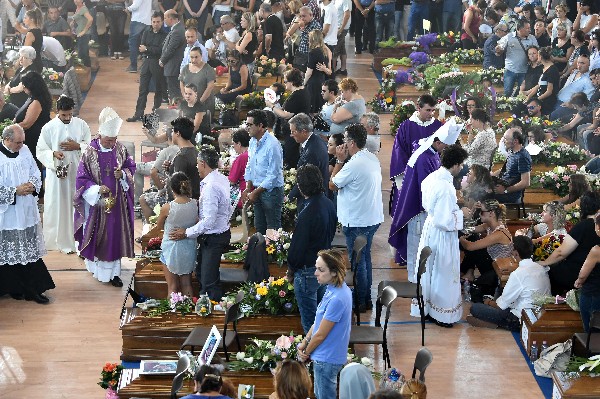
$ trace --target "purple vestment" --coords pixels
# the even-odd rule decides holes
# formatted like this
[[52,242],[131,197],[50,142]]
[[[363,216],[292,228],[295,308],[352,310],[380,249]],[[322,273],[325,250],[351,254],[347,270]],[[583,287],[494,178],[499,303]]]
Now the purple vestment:
[[[418,157],[413,168],[407,167],[402,186],[392,211],[393,218],[390,230],[390,234],[388,242],[393,247],[397,249],[396,258],[396,262],[402,264],[407,262],[407,244],[408,224],[410,220],[424,210],[422,206],[422,202],[421,183],[428,175],[438,169],[441,165],[439,154],[431,147]],[[414,143],[416,149],[419,143]]]
[[[79,250],[82,256],[89,260],[114,261],[123,257],[134,257],[133,240],[134,208],[133,203],[135,162],[128,154],[126,148],[118,141],[111,152],[101,152],[99,139],[94,139],[82,156],[78,169],[76,181],[76,191],[74,197],[75,217],[74,221],[75,237],[79,244]],[[85,215],[86,203],[82,193],[95,185],[106,185],[116,199],[116,204],[110,213],[106,213],[100,201],[95,205],[89,207],[89,213],[86,220]],[[116,167],[122,168],[124,178],[129,186],[128,190],[124,192],[121,183],[113,176]]]
[[[413,143],[418,141],[423,138],[427,138],[437,131],[443,125],[440,121],[436,119],[427,126],[423,126],[411,119],[416,119],[416,111],[411,118],[401,123],[396,134],[391,155],[390,170],[390,179],[393,181],[396,177],[405,172],[408,161],[413,151]],[[397,209],[398,195],[398,190],[394,183],[391,193],[393,200],[391,208],[391,216],[394,216],[395,209]]]

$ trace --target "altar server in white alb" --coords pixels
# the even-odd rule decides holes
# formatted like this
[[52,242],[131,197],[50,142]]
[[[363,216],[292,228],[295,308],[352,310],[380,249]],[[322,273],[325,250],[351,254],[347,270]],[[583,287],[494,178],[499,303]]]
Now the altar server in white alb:
[[463,148],[457,145],[450,145],[441,153],[441,161],[442,167],[428,175],[423,181],[421,186],[423,207],[427,213],[418,250],[419,255],[423,247],[430,246],[432,252],[426,264],[426,270],[421,280],[425,305],[425,314],[430,316],[439,325],[443,327],[450,327],[462,318],[462,303],[460,279],[460,255],[458,233],[463,227],[463,212],[457,205],[456,191],[453,185],[453,179],[461,170],[468,154]]
[[2,133],[2,142],[0,146],[0,296],[8,294],[15,299],[27,299],[42,304],[50,302],[43,292],[56,287],[42,259],[46,253],[43,240],[40,216],[37,205],[37,194],[41,188],[40,172],[28,147],[24,145],[25,133],[19,125],[12,125],[5,128]]
[[77,250],[73,232],[73,218],[74,210],[73,201],[78,166],[83,152],[89,144],[91,139],[91,133],[89,127],[85,121],[72,115],[75,107],[74,100],[66,96],[61,96],[57,102],[57,116],[49,122],[43,126],[37,145],[37,159],[46,167],[45,188],[44,217],[43,230],[47,250],[58,250],[68,254],[73,253]]

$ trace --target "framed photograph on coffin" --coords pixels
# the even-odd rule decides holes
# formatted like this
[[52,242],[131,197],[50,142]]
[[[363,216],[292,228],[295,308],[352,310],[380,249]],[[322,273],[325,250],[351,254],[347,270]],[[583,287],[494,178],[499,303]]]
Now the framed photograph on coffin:
[[201,352],[198,358],[198,362],[199,366],[206,364],[211,364],[212,359],[218,348],[222,338],[220,333],[215,325],[213,325]]
[[177,367],[177,360],[142,360],[140,363],[140,375],[175,375]]
[[255,386],[254,385],[250,385],[240,384],[238,388],[238,395],[237,399],[254,399],[254,390]]

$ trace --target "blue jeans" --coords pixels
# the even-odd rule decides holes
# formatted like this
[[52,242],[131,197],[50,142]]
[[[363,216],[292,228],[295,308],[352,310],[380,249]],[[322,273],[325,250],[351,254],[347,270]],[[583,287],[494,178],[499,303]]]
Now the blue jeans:
[[394,13],[394,35],[397,40],[401,40],[401,27],[402,23],[403,11],[401,10],[396,10]]
[[308,332],[314,323],[316,311],[318,304],[321,300],[325,291],[325,286],[321,286],[319,285],[315,275],[316,267],[312,266],[313,267],[307,267],[295,271],[294,276],[294,292],[298,305],[302,324],[305,335]]
[[471,315],[478,319],[496,324],[501,328],[512,331],[519,331],[520,327],[520,322],[519,318],[510,312],[510,307],[504,310],[480,303],[473,303],[471,309]]
[[81,60],[86,67],[90,67],[91,63],[89,53],[89,47],[90,35],[86,34],[77,38],[76,42],[77,46],[77,52]]
[[422,19],[429,19],[429,3],[412,3],[410,9],[408,25],[408,36],[407,40],[412,41],[416,33],[423,34],[423,30]]
[[555,109],[550,115],[550,120],[559,120],[564,123],[568,123],[577,112],[574,108],[566,107],[561,106],[562,102],[558,101]]
[[279,229],[281,226],[281,215],[283,203],[283,187],[277,187],[269,191],[264,191],[259,197],[254,206],[254,225],[257,231],[265,235],[267,229]]
[[376,45],[381,41],[385,41],[391,36],[393,35],[395,19],[395,13],[393,12],[382,13],[376,12],[375,15],[376,39]]
[[358,297],[358,301],[359,305],[364,304],[371,303],[372,271],[371,248],[374,235],[380,225],[378,224],[373,226],[363,227],[343,227],[343,231],[346,237],[346,240],[349,257],[352,254],[354,242],[357,236],[364,235],[367,237],[367,244],[363,250],[360,260],[355,271],[356,281],[355,293]]
[[144,30],[149,26],[139,22],[135,21],[131,21],[129,31],[129,37],[128,41],[130,54],[130,64],[131,68],[137,69],[137,62],[139,50],[141,39],[141,35]]
[[586,294],[580,290],[580,297],[579,299],[580,311],[585,331],[588,333],[591,316],[594,311],[600,311],[600,295]]
[[462,15],[463,17],[462,9],[457,9],[450,11],[444,11],[442,15],[443,15],[442,21],[443,27],[443,31],[446,32],[452,31],[456,33],[460,32],[461,23]]
[[337,391],[338,381],[337,377],[344,365],[342,364],[336,364],[318,361],[313,361],[314,381],[314,392],[317,399],[331,399],[337,397]]
[[518,73],[510,71],[505,69],[504,78],[504,92],[507,96],[511,96],[513,92],[515,87],[519,88],[525,78],[526,73]]

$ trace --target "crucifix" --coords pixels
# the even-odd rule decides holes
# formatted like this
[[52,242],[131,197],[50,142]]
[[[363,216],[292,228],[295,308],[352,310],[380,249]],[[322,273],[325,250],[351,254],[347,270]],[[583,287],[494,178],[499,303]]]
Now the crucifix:
[[110,165],[107,164],[105,169],[106,175],[106,176],[110,176],[110,172],[112,172],[112,170],[110,166]]

